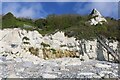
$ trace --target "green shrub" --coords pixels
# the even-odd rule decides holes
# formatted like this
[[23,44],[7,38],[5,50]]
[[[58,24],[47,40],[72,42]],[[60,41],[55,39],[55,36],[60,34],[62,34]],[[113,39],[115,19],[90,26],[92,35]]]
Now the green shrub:
[[[42,19],[42,18],[35,20],[33,20],[29,18],[16,18],[13,14],[9,12],[9,13],[3,16],[2,17],[2,28],[19,28],[24,29],[28,31],[30,30],[34,30],[34,29],[36,30],[43,35],[49,34],[55,31],[56,30],[65,31],[65,35],[69,36],[67,37],[71,37],[73,36],[77,38],[78,39],[92,39],[96,38],[96,34],[105,36],[107,38],[111,37],[120,40],[119,33],[120,35],[120,26],[117,24],[120,23],[120,20],[118,20],[111,18],[106,17],[107,21],[108,22],[101,25],[92,26],[86,22],[91,19],[91,15],[81,15],[83,16],[76,14],[71,14],[55,15],[56,14],[49,15],[45,18],[47,19]],[[31,28],[23,28],[24,24],[32,26]],[[42,45],[46,47],[46,46],[50,46],[49,45],[45,45],[43,42]],[[43,30],[40,30],[41,29]]]
[[24,36],[22,40],[31,40],[29,38],[25,36],[25,38]]
[[42,42],[41,45],[44,47],[50,47],[50,45]]
[[29,52],[32,52],[30,53],[36,56],[40,55],[39,54],[39,49],[38,48],[30,47],[29,50]]
[[60,47],[66,47],[66,45],[60,45]]
[[23,42],[23,44],[31,44],[28,42]]
[[56,50],[52,48],[53,49],[49,49],[52,50],[53,54],[56,54]]

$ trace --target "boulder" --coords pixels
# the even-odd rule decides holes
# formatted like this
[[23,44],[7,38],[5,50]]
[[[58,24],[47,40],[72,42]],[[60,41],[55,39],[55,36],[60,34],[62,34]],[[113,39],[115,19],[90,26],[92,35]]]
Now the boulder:
[[96,67],[103,68],[107,68],[107,69],[111,68],[111,65],[104,64],[99,63],[95,64]]
[[53,74],[50,74],[46,73],[41,76],[44,78],[57,78],[57,76]]
[[6,78],[18,78],[20,77],[15,75],[17,74],[13,73],[10,73],[10,75]]

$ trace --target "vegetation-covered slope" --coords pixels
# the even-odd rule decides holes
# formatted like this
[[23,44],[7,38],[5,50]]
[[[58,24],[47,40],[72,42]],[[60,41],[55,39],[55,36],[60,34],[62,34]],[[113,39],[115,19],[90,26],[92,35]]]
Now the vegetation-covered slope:
[[17,27],[22,28],[23,28],[24,24],[33,26],[34,25],[32,19],[22,18],[16,18],[13,14],[9,12],[9,13],[3,16],[2,19],[2,27],[5,28],[19,28]]
[[39,19],[35,20],[24,18],[17,18],[11,13],[9,13],[7,14],[2,17],[3,21],[2,27],[5,28],[15,28],[20,27],[18,28],[23,28],[24,24],[32,26],[31,28],[30,26],[30,30],[35,29],[39,31],[40,33],[44,35],[44,34],[48,34],[54,32],[56,30],[65,31],[65,34],[68,36],[74,36],[80,39],[88,39],[95,38],[96,36],[96,34],[102,35],[108,38],[112,38],[120,40],[119,36],[120,30],[120,26],[119,28],[118,21],[120,20],[116,20],[112,18],[108,18],[108,17],[106,18],[108,22],[103,24],[104,25],[99,25],[93,26],[92,24],[92,26],[88,23],[87,22],[91,17],[90,15],[82,16],[75,14],[56,15],[49,15],[45,18],[47,19]]

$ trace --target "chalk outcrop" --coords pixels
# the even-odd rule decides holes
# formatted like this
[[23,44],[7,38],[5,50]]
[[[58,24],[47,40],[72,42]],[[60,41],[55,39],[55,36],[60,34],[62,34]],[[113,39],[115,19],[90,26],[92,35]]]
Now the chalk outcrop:
[[93,9],[90,15],[91,17],[91,18],[88,22],[91,24],[89,25],[94,25],[106,23],[107,21],[100,13],[97,9]]
[[[5,59],[13,59],[17,61],[17,62],[24,61],[31,61],[35,63],[36,64],[42,59],[50,59],[54,58],[69,57],[78,57],[83,60],[88,61],[91,59],[107,60],[107,52],[97,41],[97,39],[91,40],[93,41],[87,40],[76,40],[76,38],[74,37],[68,37],[64,35],[64,32],[60,31],[57,32],[53,34],[43,36],[37,31],[30,31],[22,30],[18,28],[13,28],[15,29],[8,29],[0,30],[0,56],[3,56],[7,58]],[[114,51],[118,50],[117,48],[118,42],[116,41],[111,42],[107,41],[106,44],[108,44]],[[113,60],[112,56],[110,56],[110,59]]]
[[[69,38],[64,35],[64,32],[58,32],[52,35],[46,36],[48,35],[43,36],[36,31],[30,31],[22,30],[18,28],[13,28],[15,29],[8,29],[0,30],[0,55],[3,56],[4,56],[8,59],[12,59],[17,60],[19,57],[26,61],[29,60],[34,62],[39,61],[39,58],[44,58],[43,53],[44,52],[43,49],[45,48],[49,50],[57,50],[54,52],[64,51],[68,53],[67,51],[78,51],[78,48],[75,48],[79,46],[78,41],[73,37]],[[49,45],[48,47],[44,46],[44,45]],[[43,45],[42,45],[43,42],[45,44]],[[34,61],[33,59],[34,56]],[[49,52],[48,50],[47,52]]]

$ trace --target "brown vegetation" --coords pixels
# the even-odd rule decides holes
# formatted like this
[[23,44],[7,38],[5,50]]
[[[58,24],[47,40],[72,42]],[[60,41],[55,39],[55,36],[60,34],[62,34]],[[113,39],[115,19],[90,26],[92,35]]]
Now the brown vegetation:
[[43,55],[44,59],[53,59],[57,58],[70,57],[75,58],[73,57],[78,57],[76,53],[77,52],[65,50],[65,51],[60,50],[56,50],[54,53],[51,49],[48,49],[44,48],[43,51]]

